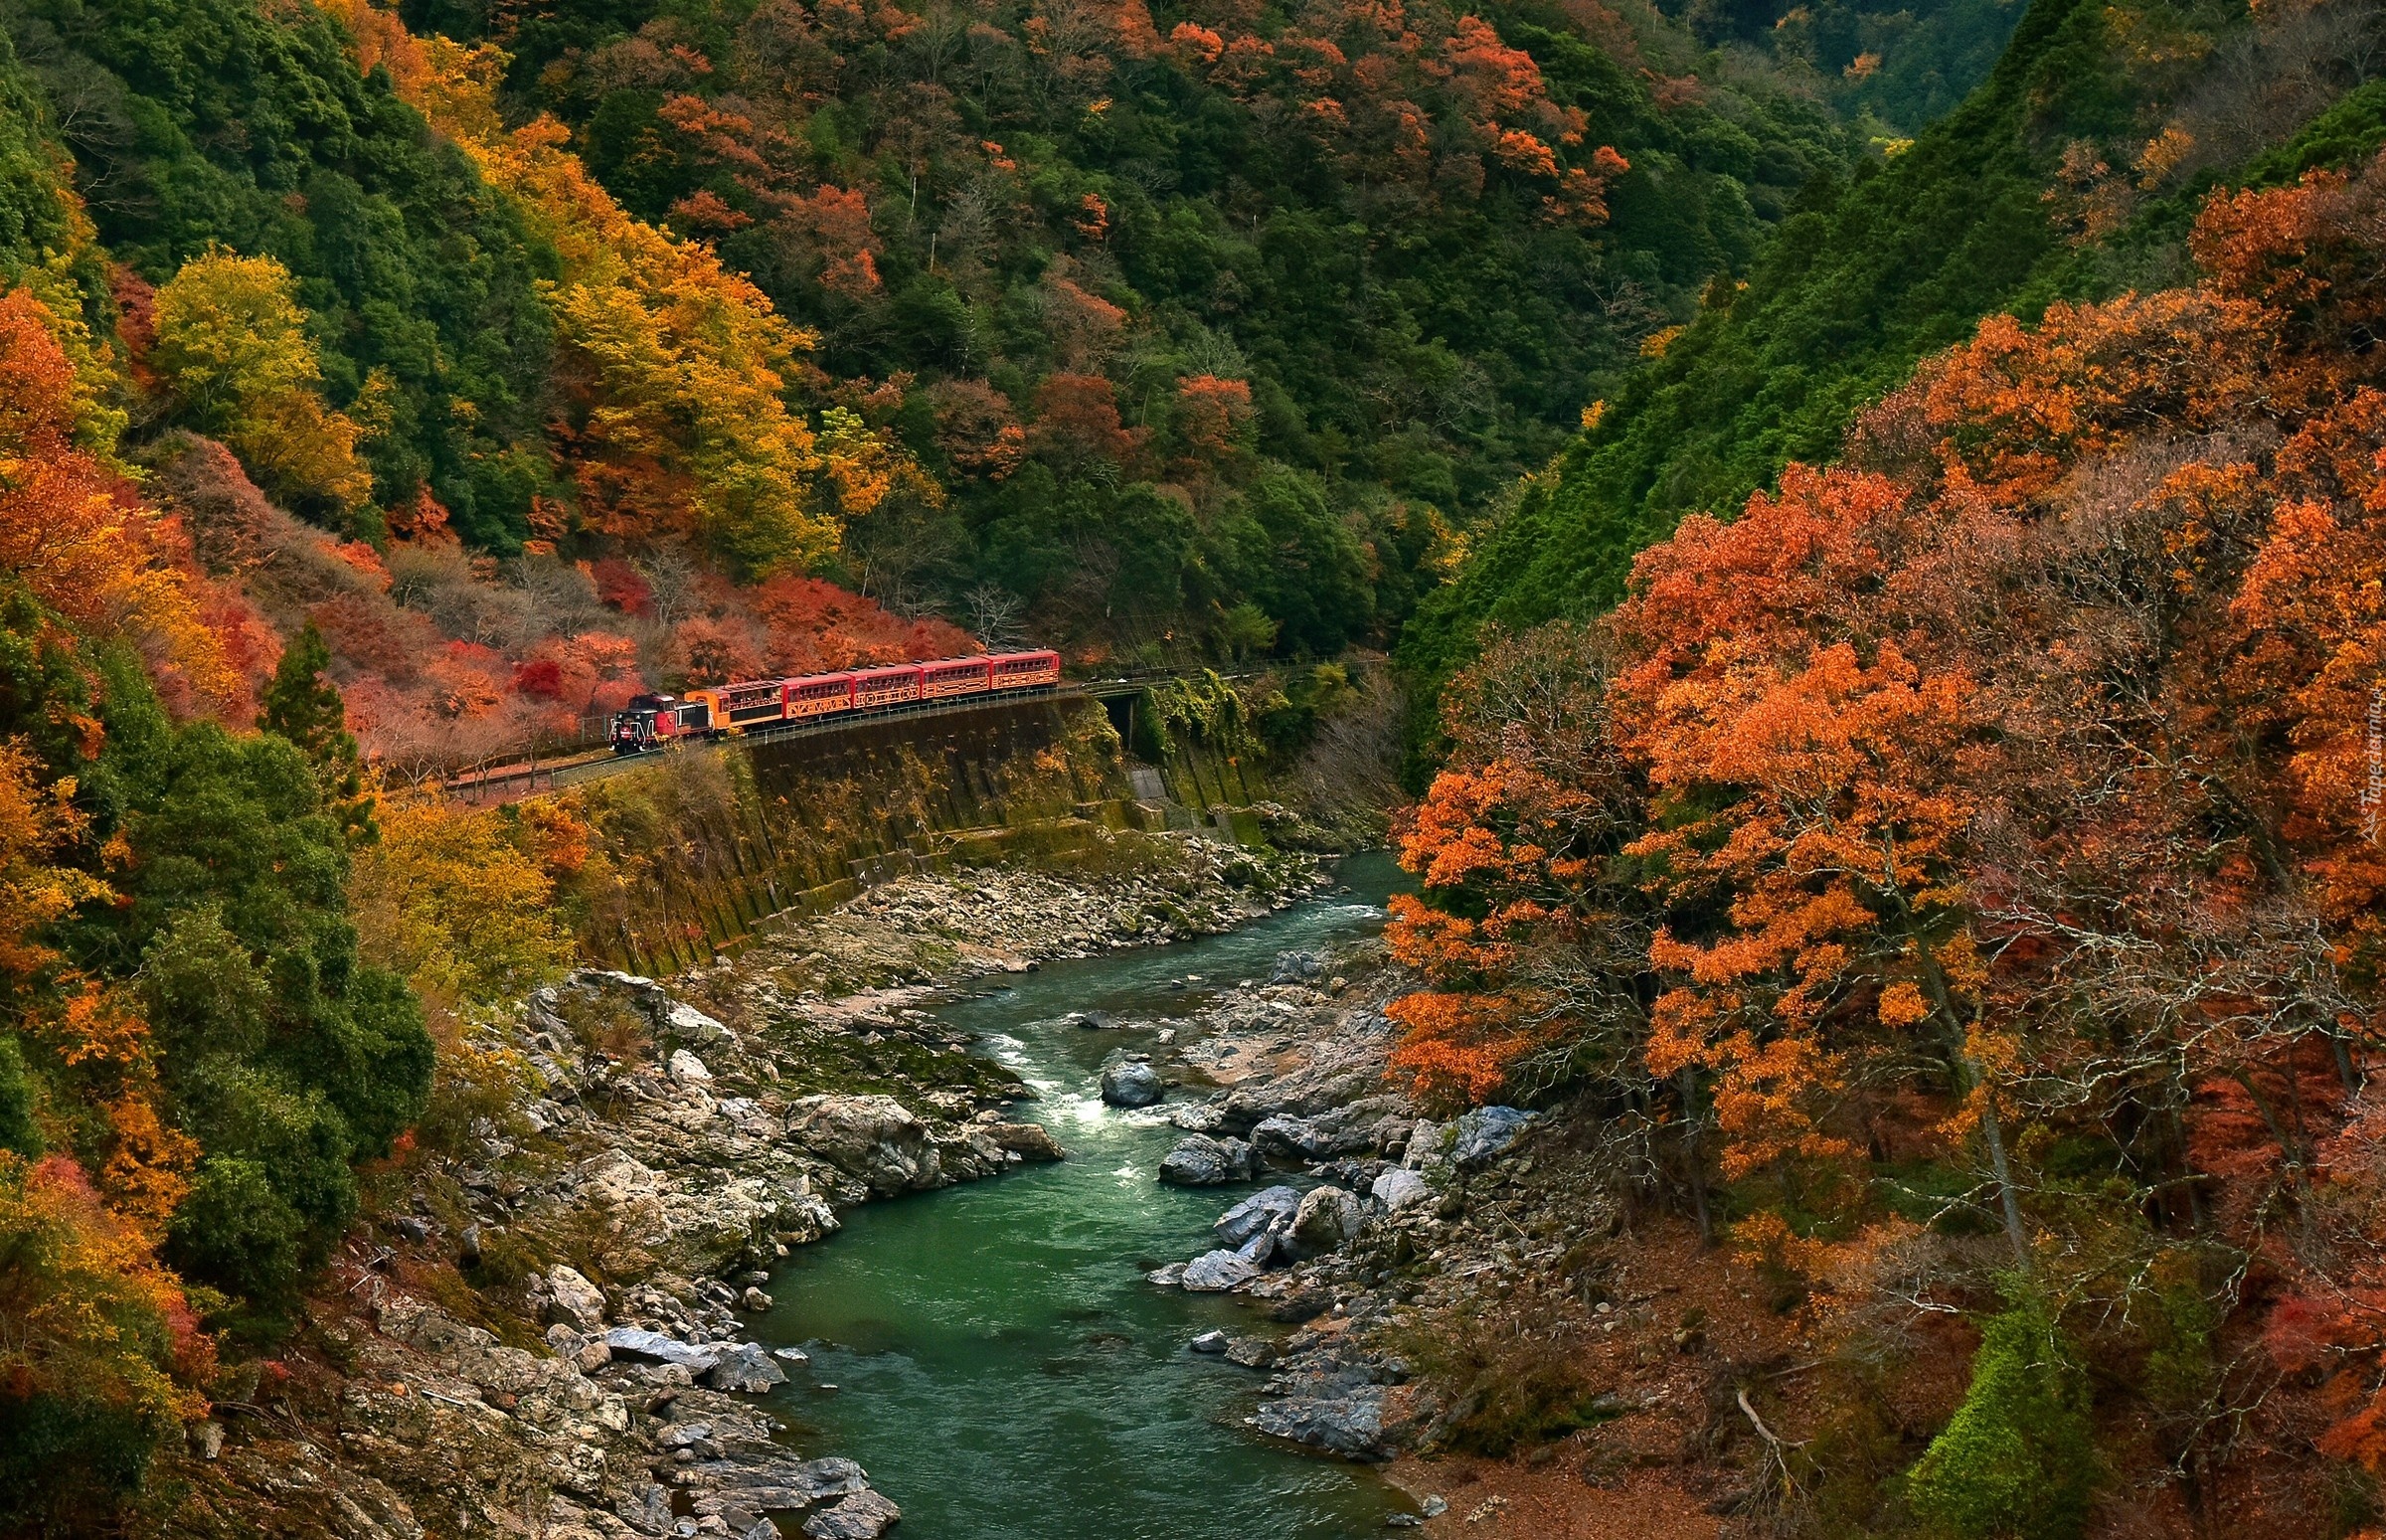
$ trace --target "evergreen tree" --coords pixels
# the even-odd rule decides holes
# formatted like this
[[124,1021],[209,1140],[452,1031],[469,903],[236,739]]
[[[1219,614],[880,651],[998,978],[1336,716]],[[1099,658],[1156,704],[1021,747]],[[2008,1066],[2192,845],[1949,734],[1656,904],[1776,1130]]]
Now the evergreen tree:
[[367,788],[358,742],[346,727],[344,698],[324,673],[330,661],[329,648],[311,619],[284,651],[263,700],[256,726],[295,744],[315,770],[326,798],[351,846],[369,844],[380,837],[374,818],[375,799]]

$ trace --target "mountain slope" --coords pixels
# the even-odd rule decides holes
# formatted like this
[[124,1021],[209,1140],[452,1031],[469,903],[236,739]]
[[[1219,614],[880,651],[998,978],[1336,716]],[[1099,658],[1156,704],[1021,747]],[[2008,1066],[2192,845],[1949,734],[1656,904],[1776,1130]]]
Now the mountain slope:
[[[2177,273],[2186,222],[2203,190],[2344,92],[2363,32],[2357,18],[2325,9],[2260,27],[2210,8],[2149,5],[2130,11],[2068,0],[2036,0],[1990,79],[1956,111],[1886,163],[1810,189],[1737,291],[1716,291],[1696,320],[1596,412],[1596,421],[1478,541],[1460,576],[1431,599],[1404,640],[1404,659],[1435,680],[1470,653],[1479,627],[1594,613],[1620,599],[1632,557],[1693,510],[1732,510],[1792,459],[1825,460],[1853,416],[1905,379],[1921,359],[1967,336],[1982,315],[2012,307],[2032,315],[2055,297],[2095,297]],[[2264,170],[2346,156],[2377,141],[2377,105],[2364,93],[2310,127],[2308,145]]]

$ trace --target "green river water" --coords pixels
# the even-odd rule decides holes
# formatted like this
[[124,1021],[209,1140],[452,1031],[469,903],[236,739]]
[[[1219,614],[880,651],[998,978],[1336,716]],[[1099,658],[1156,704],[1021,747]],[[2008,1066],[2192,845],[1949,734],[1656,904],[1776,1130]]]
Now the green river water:
[[1216,1325],[1238,1334],[1274,1330],[1263,1315],[1225,1300],[1152,1287],[1142,1271],[1205,1250],[1209,1224],[1250,1187],[1186,1190],[1156,1184],[1157,1162],[1177,1134],[1154,1111],[1107,1109],[1095,1095],[1100,1061],[1114,1046],[1150,1046],[1148,1032],[1088,1030],[1059,1019],[1074,1010],[1166,1026],[1242,979],[1264,978],[1278,951],[1329,945],[1379,929],[1379,904],[1401,874],[1382,856],[1346,860],[1336,877],[1352,891],[1311,900],[1222,937],[1046,965],[993,994],[944,1006],[942,1019],[975,1032],[1041,1094],[1020,1112],[1046,1123],[1070,1152],[1069,1160],[850,1212],[839,1236],[796,1253],[771,1282],[776,1308],[752,1323],[758,1341],[804,1346],[813,1361],[772,1397],[805,1453],[851,1455],[902,1509],[906,1540],[1328,1540],[1381,1533],[1386,1516],[1413,1506],[1364,1467],[1308,1456],[1244,1427],[1263,1376],[1186,1350],[1189,1338]]

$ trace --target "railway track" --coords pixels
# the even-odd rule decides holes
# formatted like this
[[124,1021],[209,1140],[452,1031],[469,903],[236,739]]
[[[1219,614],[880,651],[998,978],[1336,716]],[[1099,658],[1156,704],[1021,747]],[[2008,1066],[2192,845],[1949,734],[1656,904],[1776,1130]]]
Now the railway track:
[[448,777],[439,784],[446,795],[477,804],[502,803],[603,777],[684,755],[720,753],[744,746],[830,737],[869,726],[962,716],[1015,704],[1026,699],[1103,700],[1139,691],[1161,675],[1138,673],[1109,679],[1068,682],[1058,686],[934,701],[914,702],[829,717],[762,725],[726,738],[697,743],[681,742],[639,755],[615,756],[605,744],[572,751],[551,759],[531,759]]

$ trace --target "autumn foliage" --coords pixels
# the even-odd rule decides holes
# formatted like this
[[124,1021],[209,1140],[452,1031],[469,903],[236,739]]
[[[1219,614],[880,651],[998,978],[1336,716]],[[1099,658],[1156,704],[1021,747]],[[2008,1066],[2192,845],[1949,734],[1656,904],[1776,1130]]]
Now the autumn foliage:
[[[2324,1451],[2379,1464],[2381,1414],[2364,1387],[2386,1344],[2376,1324],[2374,1112],[2359,1094],[2375,1029],[2386,848],[2377,831],[2377,701],[2386,684],[2386,383],[2360,340],[2380,319],[2386,162],[2274,190],[2216,195],[2195,226],[2193,286],[2049,311],[2035,326],[1998,316],[1858,421],[1836,467],[1792,467],[1730,520],[1696,516],[1637,560],[1627,600],[1596,626],[1496,639],[1449,697],[1454,757],[1413,818],[1401,853],[1428,893],[1395,912],[1393,945],[1436,986],[1394,1007],[1408,1034],[1395,1062],[1425,1093],[1477,1100],[1575,1079],[1681,1128],[1699,1198],[1713,1175],[1864,1224],[1866,1187],[1834,1184],[1894,1148],[1958,1175],[1948,1203],[2005,1234],[2013,1267],[2053,1270],[2070,1289],[2112,1288],[2109,1218],[2067,1194],[2088,1159],[2147,1249],[2233,1247],[2299,1283],[2272,1319],[2278,1364],[2337,1388]],[[2259,1217],[2281,1203],[2331,1217],[2337,1241],[2289,1247]]]

